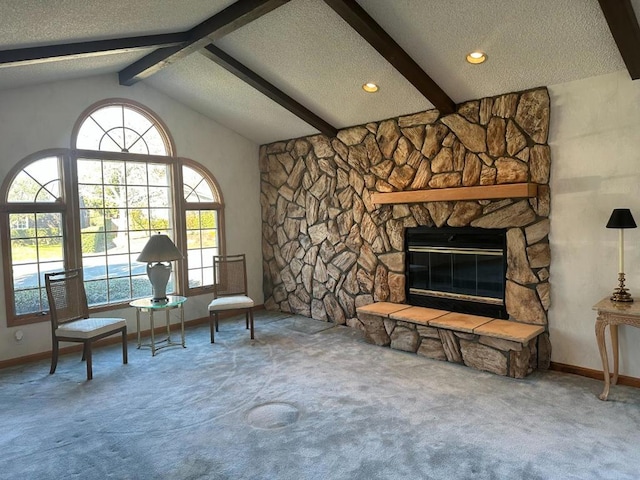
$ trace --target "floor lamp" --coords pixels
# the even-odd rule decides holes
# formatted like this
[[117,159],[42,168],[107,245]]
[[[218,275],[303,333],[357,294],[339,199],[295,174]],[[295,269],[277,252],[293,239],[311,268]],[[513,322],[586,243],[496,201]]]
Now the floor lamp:
[[630,209],[614,209],[605,228],[615,228],[619,229],[619,261],[618,286],[614,291],[610,299],[615,302],[634,302],[625,285],[624,262],[624,229],[632,228],[636,228],[637,226],[631,213]]

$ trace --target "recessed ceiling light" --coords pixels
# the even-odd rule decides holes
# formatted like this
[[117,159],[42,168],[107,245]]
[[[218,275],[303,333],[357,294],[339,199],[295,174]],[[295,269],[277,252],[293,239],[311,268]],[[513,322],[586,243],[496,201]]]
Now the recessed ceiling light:
[[372,93],[374,93],[378,91],[379,89],[378,85],[374,83],[370,82],[363,84],[362,87],[365,92]]
[[474,51],[466,55],[466,61],[472,64],[479,64],[483,63],[487,60],[487,56],[484,52],[478,51]]

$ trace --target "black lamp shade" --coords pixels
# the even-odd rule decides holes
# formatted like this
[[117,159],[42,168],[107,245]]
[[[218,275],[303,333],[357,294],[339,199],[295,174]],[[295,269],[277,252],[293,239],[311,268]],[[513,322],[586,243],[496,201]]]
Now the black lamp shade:
[[630,209],[614,209],[612,213],[606,226],[606,228],[616,228],[618,229],[635,228],[637,227],[636,223],[631,213]]

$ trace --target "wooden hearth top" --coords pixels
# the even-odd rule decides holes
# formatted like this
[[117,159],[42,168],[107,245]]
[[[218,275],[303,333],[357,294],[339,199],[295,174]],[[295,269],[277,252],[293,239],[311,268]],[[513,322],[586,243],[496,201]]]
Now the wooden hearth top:
[[486,317],[414,306],[387,302],[377,302],[356,308],[357,312],[427,326],[491,337],[503,339],[525,344],[545,331],[545,326],[529,324]]
[[514,341],[522,343],[526,343],[538,335],[544,332],[544,327],[539,325],[526,324],[517,322],[495,319],[473,330],[475,334],[482,335]]
[[469,333],[475,333],[476,329],[477,328],[487,323],[492,321],[492,318],[460,313],[450,312],[445,315],[430,321],[429,326],[437,327],[452,330]]
[[393,303],[389,302],[378,302],[367,305],[361,306],[356,309],[357,312],[366,314],[375,315],[383,317],[387,317],[391,314],[395,313],[401,310],[407,309],[411,307],[411,305]]
[[409,322],[427,326],[432,319],[434,319],[450,313],[446,311],[422,307],[410,306],[409,308],[398,311],[389,315],[389,318],[396,320]]

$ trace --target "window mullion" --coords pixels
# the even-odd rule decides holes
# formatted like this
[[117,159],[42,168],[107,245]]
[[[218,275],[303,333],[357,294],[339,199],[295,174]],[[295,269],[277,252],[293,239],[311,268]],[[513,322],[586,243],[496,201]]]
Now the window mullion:
[[121,107],[122,116],[122,120],[121,124],[122,128],[122,138],[123,138],[122,142],[122,146],[123,152],[128,152],[127,146],[126,143],[126,137],[125,116],[125,109],[123,104]]
[[[182,252],[187,253],[186,226],[182,170],[182,163],[178,161],[173,164],[171,171],[172,182],[174,186],[172,196],[174,241],[178,249]],[[187,266],[188,263],[186,257],[182,260],[177,262],[177,267],[175,273],[176,291],[181,294],[186,294],[189,288]]]
[[61,167],[61,173],[64,195],[65,209],[63,213],[63,224],[64,226],[63,239],[65,262],[65,268],[82,268],[82,262],[81,258],[82,254],[81,249],[80,222],[78,182],[77,167],[77,159],[75,152],[71,151],[70,153],[62,158]]

